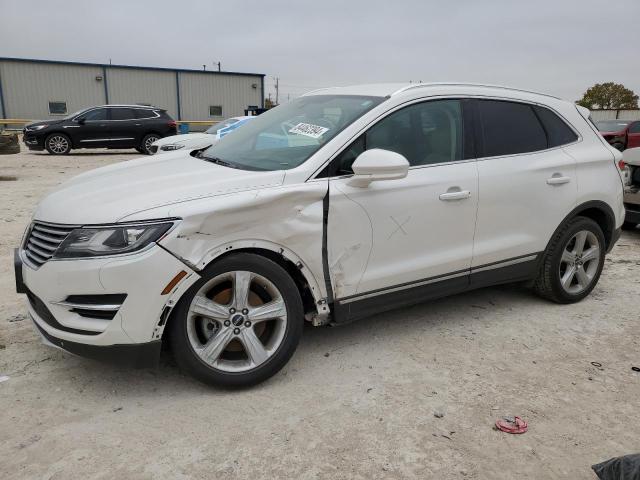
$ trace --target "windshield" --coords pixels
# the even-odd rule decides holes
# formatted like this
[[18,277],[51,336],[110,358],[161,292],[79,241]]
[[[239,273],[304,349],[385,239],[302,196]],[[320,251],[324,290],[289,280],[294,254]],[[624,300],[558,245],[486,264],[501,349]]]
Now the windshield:
[[215,134],[220,130],[228,127],[238,122],[240,120],[231,118],[232,119],[227,119],[220,122],[212,126],[208,129],[207,129],[205,133],[210,134]]
[[313,95],[299,98],[264,113],[212,146],[203,153],[202,157],[234,168],[271,171],[295,168],[303,163],[323,145],[359,117],[383,101],[383,97],[352,96],[342,95]]
[[623,130],[629,125],[630,121],[614,120],[616,121],[599,121],[595,123],[599,131],[604,132],[615,132]]

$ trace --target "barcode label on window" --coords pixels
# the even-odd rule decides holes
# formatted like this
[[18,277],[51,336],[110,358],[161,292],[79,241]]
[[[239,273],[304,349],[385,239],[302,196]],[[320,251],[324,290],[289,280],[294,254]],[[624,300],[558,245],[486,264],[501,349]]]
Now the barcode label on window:
[[316,139],[320,137],[330,129],[328,128],[306,123],[299,123],[289,130],[289,133],[304,135]]

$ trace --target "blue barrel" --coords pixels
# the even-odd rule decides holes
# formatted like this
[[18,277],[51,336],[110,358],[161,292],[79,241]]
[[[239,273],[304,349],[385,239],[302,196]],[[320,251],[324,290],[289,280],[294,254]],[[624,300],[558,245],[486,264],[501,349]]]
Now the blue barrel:
[[189,124],[187,123],[181,123],[179,126],[179,133],[182,134],[188,134],[189,132]]

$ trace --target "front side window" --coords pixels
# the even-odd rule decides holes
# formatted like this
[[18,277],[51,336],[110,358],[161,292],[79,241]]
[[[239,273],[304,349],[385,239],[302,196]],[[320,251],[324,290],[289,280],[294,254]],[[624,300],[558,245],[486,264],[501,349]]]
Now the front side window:
[[58,101],[53,101],[48,103],[49,109],[49,113],[51,114],[58,115],[62,115],[67,114],[67,106],[66,102]]
[[484,147],[483,157],[488,157],[519,154],[547,149],[547,140],[545,132],[531,105],[527,104],[507,101],[489,100],[480,100],[477,102],[480,115],[482,136]]
[[237,168],[249,170],[284,170],[294,168],[302,164],[326,143],[355,120],[383,101],[384,97],[337,95],[312,95],[298,98],[268,111],[259,116],[209,148],[202,154],[202,158]]
[[130,108],[123,108],[117,107],[119,108],[111,108],[111,120],[131,120],[137,117],[136,116],[134,110]]
[[352,174],[352,165],[359,154],[366,150],[375,148],[393,151],[404,156],[411,166],[418,166],[445,163],[463,159],[463,124],[461,102],[457,100],[435,100],[411,105],[389,115],[370,128],[337,157],[333,161],[328,172],[319,176],[336,176]]
[[103,121],[108,119],[108,113],[106,108],[100,108],[98,109],[94,109],[81,116],[86,121]]

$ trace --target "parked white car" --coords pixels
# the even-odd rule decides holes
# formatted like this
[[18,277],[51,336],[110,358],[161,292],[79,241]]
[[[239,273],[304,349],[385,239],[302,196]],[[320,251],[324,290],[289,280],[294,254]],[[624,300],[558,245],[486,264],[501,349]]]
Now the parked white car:
[[206,148],[212,145],[228,134],[256,117],[254,116],[242,116],[238,117],[232,117],[215,124],[204,132],[200,132],[170,136],[159,139],[152,144],[150,149],[152,153],[165,153],[177,150],[192,150]]
[[272,376],[286,364],[300,340],[305,320],[316,326],[342,323],[390,309],[489,285],[530,280],[538,295],[558,303],[578,302],[591,292],[600,276],[606,254],[618,239],[624,217],[622,180],[617,165],[622,155],[604,140],[588,120],[588,110],[554,97],[514,89],[456,84],[417,84],[409,85],[370,85],[319,90],[271,110],[209,149],[195,154],[179,152],[116,164],[85,173],[61,185],[40,202],[16,257],[17,290],[28,295],[30,315],[46,342],[78,354],[143,365],[156,363],[162,341],[169,341],[179,366],[207,383],[248,386]]

